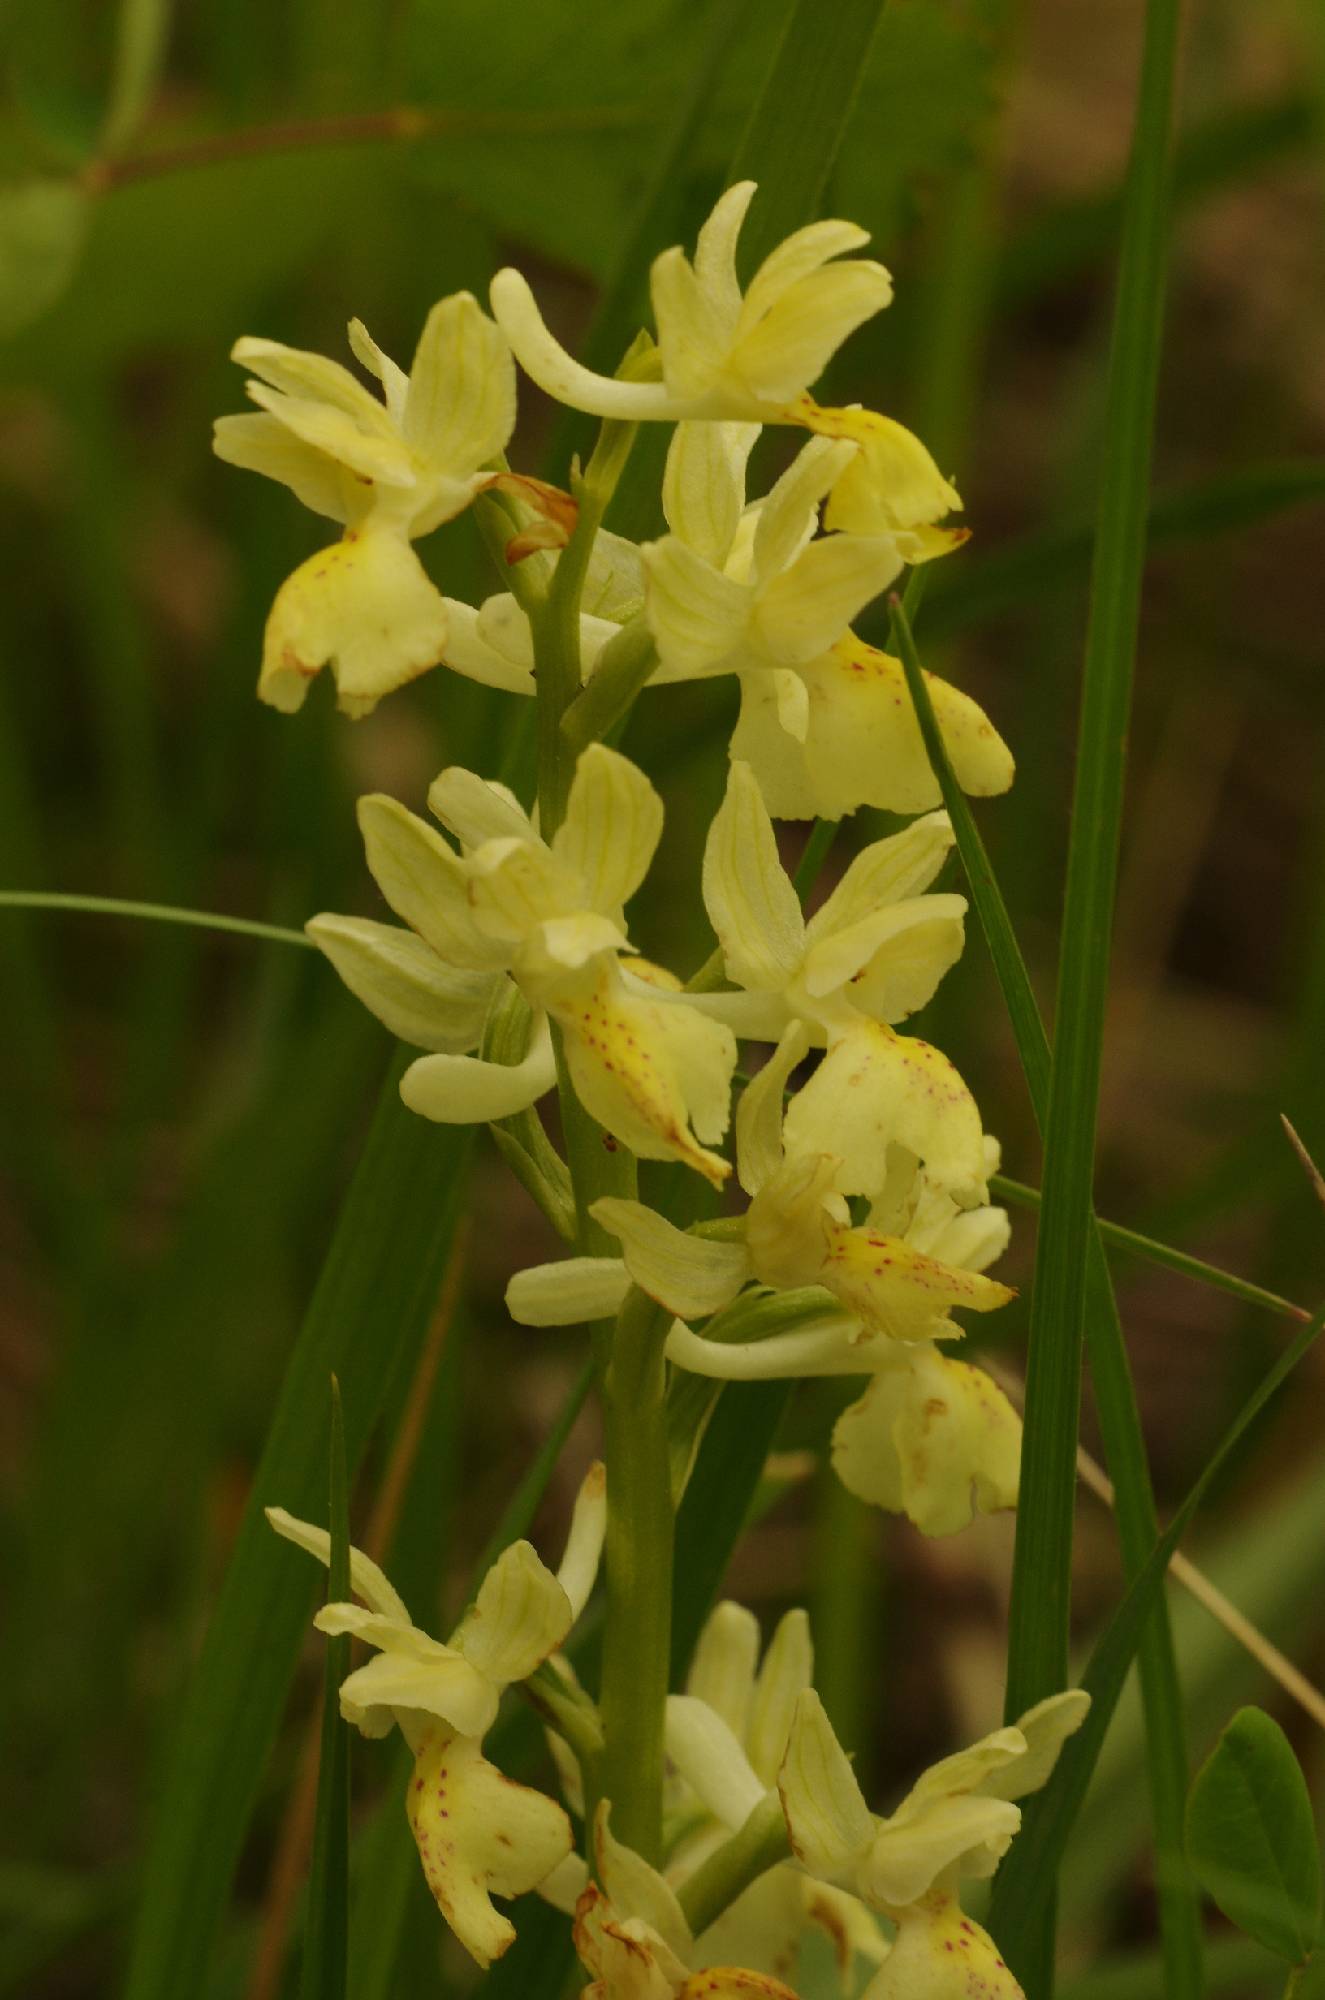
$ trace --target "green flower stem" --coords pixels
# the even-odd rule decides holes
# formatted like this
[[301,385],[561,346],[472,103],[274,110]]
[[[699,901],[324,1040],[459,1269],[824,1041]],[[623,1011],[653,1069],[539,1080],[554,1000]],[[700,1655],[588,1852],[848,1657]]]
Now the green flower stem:
[[720,1847],[716,1849],[677,1892],[692,1933],[697,1936],[715,1921],[749,1885],[774,1866],[791,1857],[787,1826],[778,1795],[771,1791],[753,1810],[741,1828]]
[[239,917],[158,903],[58,892],[0,891],[0,907],[46,909],[76,913],[127,917],[227,932],[313,949],[312,942],[303,932]]
[[591,742],[603,739],[624,715],[657,668],[658,656],[655,642],[642,611],[625,623],[601,651],[589,680],[568,707],[561,721],[562,731],[576,753]]
[[670,1320],[648,1297],[632,1287],[617,1318],[604,1391],[608,1505],[605,1554],[607,1590],[600,1705],[604,1732],[603,1795],[611,1801],[614,1834],[656,1866],[661,1863],[664,1716],[669,1669],[674,1523],[668,1430],[664,1346]]
[[534,1708],[566,1741],[575,1753],[588,1784],[603,1751],[603,1733],[595,1706],[582,1691],[559,1675],[553,1666],[545,1662],[523,1683],[521,1690]]
[[579,746],[563,730],[563,718],[581,692],[583,676],[580,643],[580,612],[584,586],[596,536],[634,443],[637,426],[605,421],[585,472],[571,480],[578,511],[576,525],[555,566],[545,601],[530,612],[535,642],[538,714],[538,787],[543,838],[549,839],[563,820]]

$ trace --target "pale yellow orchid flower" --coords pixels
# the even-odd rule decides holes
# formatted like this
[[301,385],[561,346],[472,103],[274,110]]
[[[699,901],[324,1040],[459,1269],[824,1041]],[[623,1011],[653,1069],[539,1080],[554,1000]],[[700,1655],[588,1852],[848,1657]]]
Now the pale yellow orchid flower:
[[819,507],[858,452],[855,444],[818,438],[808,441],[762,502],[744,506],[744,472],[754,428],[740,424],[679,424],[669,450],[662,502],[671,534],[642,548],[645,577],[645,610],[662,664],[656,682],[734,674],[769,682],[789,732],[805,734],[805,688],[797,671],[829,649],[845,633],[858,613],[893,582],[905,561],[905,545],[893,535],[834,534],[815,539]]
[[[447,654],[453,613],[424,571],[410,544],[461,512],[484,487],[508,477],[492,470],[511,435],[515,417],[515,371],[505,339],[469,293],[461,292],[439,301],[428,316],[408,375],[383,353],[358,320],[349,325],[350,348],[381,388],[380,399],[339,362],[266,339],[242,337],[232,357],[254,373],[247,390],[260,412],[220,418],[215,427],[215,450],[222,459],[285,483],[310,509],[343,525],[343,538],[303,562],[280,588],[267,622],[258,692],[263,699],[288,713],[299,708],[317,671],[331,662],[342,710],[355,717],[368,713],[385,694],[431,668]],[[475,657],[459,645],[449,663],[492,686],[522,688],[527,676],[512,675],[499,658]],[[551,490],[523,480],[518,489],[539,508],[550,505]]]
[[[832,1434],[832,1465],[845,1486],[866,1502],[906,1516],[925,1534],[948,1535],[966,1527],[975,1515],[1015,1508],[1020,1480],[1021,1422],[1008,1399],[984,1370],[946,1354],[932,1337],[909,1343],[886,1337],[841,1311],[827,1313],[792,1330],[744,1343],[708,1339],[677,1321],[668,1340],[667,1355],[674,1364],[718,1380],[756,1380],[870,1373],[869,1387],[839,1415]],[[886,1190],[871,1206],[866,1226],[876,1238],[907,1246],[947,1271],[981,1272],[1005,1249],[1010,1228],[1005,1210],[986,1206],[961,1211],[948,1195],[933,1188],[915,1158],[896,1148]],[[986,1169],[991,1174],[998,1167],[998,1144],[986,1136]]]
[[1022,1993],[985,1931],[962,1913],[957,1897],[960,1880],[991,1877],[1019,1828],[1021,1815],[1015,1801],[1047,1782],[1064,1742],[1083,1722],[1090,1705],[1084,1689],[1051,1696],[1020,1717],[1016,1726],[1001,1729],[925,1771],[891,1816],[873,1815],[816,1693],[807,1689],[797,1700],[779,1786],[793,1853],[810,1875],[845,1887],[898,1924],[897,1943],[868,1989],[870,2000],[954,2000],[975,1990],[1008,2000]]
[[491,309],[525,372],[553,398],[590,414],[633,421],[693,418],[799,422],[785,413],[817,378],[849,333],[889,303],[893,291],[887,270],[875,262],[846,256],[869,241],[867,232],[846,221],[817,221],[795,232],[770,253],[743,292],[736,271],[736,241],[757,184],[745,180],[725,191],[699,233],[693,264],[678,247],[663,252],[654,262],[650,278],[662,382],[641,382],[598,376],[574,361],[547,330],[527,281],[511,267],[499,271],[491,284]]
[[[523,1540],[508,1547],[486,1574],[472,1606],[445,1645],[418,1629],[382,1570],[358,1549],[351,1550],[351,1586],[361,1603],[330,1603],[317,1612],[313,1623],[327,1635],[348,1633],[375,1649],[375,1658],[346,1677],[339,1696],[343,1716],[366,1736],[381,1737],[398,1725],[415,1759],[406,1808],[429,1886],[452,1931],[481,1967],[500,1956],[514,1939],[514,1928],[491,1902],[491,1896],[513,1897],[534,1888],[564,1860],[574,1846],[570,1821],[556,1802],[506,1778],[482,1756],[482,1738],[495,1719],[504,1687],[528,1677],[564,1640],[593,1587],[605,1526],[605,1481],[602,1465],[593,1466],[581,1487],[562,1564],[555,1576]],[[329,1534],[275,1507],[266,1514],[276,1532],[329,1565]]]
[[[578,760],[564,822],[548,844],[510,793],[455,766],[442,773],[428,794],[431,810],[460,842],[460,852],[395,800],[378,794],[359,801],[369,867],[387,901],[410,931],[340,917],[317,917],[307,928],[357,995],[397,1034],[434,1051],[409,1066],[400,1091],[410,1109],[445,1123],[492,1121],[526,1108],[555,1085],[549,1019],[560,1027],[571,1081],[584,1106],[605,1129],[642,1157],[679,1159],[719,1183],[731,1170],[708,1146],[726,1132],[736,1048],[731,1030],[687,1005],[676,981],[657,968],[625,969],[619,955],[629,950],[622,909],[645,875],[662,829],[662,803],[642,772],[616,752],[594,744]],[[522,991],[533,1013],[532,1038],[524,1060],[511,1066],[475,1059],[483,1019],[509,979]]]
[[724,800],[710,827],[703,863],[703,896],[730,977],[744,992],[701,996],[698,1003],[741,1033],[775,1041],[793,1019],[806,1023],[816,1041],[833,1041],[863,1017],[894,1025],[927,1003],[963,948],[966,899],[956,894],[926,893],[952,848],[953,834],[946,813],[934,813],[859,852],[820,909],[806,922],[792,882],[781,862],[771,819],[750,767],[737,759],[731,766]]
[[930,1045],[863,1018],[834,1044],[815,1073],[782,1110],[786,1080],[810,1046],[806,1028],[795,1022],[744,1094],[736,1117],[739,1178],[752,1201],[725,1241],[685,1234],[641,1203],[606,1196],[593,1205],[593,1215],[622,1245],[622,1259],[575,1259],[518,1273],[507,1289],[512,1316],[527,1324],[573,1324],[591,1300],[599,1317],[620,1302],[632,1282],[682,1321],[705,1317],[729,1305],[751,1280],[776,1290],[821,1287],[832,1340],[845,1320],[860,1340],[868,1333],[903,1342],[960,1336],[948,1314],[954,1305],[989,1311],[1013,1295],[975,1270],[952,1268],[900,1238],[851,1221],[847,1196],[880,1193],[891,1144],[905,1149],[924,1165],[931,1185],[965,1207],[985,1200],[985,1147],[975,1103],[950,1062]]
[[[812,1682],[813,1648],[806,1612],[790,1610],[779,1623],[761,1659],[758,1623],[751,1612],[727,1600],[716,1607],[700,1633],[683,1694],[668,1698],[666,1738],[671,1777],[667,1818],[680,1832],[666,1871],[672,1883],[683,1883],[773,1790],[785,1755],[796,1698]],[[857,1955],[879,1963],[887,1947],[877,1924],[859,1900],[784,1863],[765,1871],[699,1936],[696,1963],[742,1964],[783,1979],[792,1977],[806,1931],[818,1928],[832,1944],[844,1990],[848,1990]]]
[[[679,424],[669,450],[663,507],[672,533],[642,549],[646,614],[661,660],[652,684],[734,673],[740,682],[741,710],[730,754],[750,764],[776,817],[840,817],[865,803],[908,814],[935,806],[940,798],[899,663],[865,645],[849,630],[855,616],[894,581],[904,563],[926,560],[938,552],[934,532],[881,516],[868,533],[855,530],[813,538],[819,504],[830,491],[829,526],[842,526],[838,494],[864,451],[850,440],[811,439],[763,501],[745,507],[745,465],[754,432],[747,424]],[[960,783],[978,796],[1001,792],[1013,781],[1012,757],[977,704],[947,684],[930,678],[936,715]]]

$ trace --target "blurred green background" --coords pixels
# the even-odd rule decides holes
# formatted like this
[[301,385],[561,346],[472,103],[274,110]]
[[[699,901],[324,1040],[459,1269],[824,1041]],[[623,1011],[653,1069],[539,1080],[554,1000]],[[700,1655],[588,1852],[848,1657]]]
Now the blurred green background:
[[[253,699],[263,619],[278,583],[322,533],[284,492],[210,459],[210,419],[243,403],[228,346],[246,331],[340,355],[351,313],[404,361],[431,301],[517,260],[563,336],[610,366],[645,307],[594,313],[646,250],[689,237],[710,205],[787,13],[771,0],[527,0],[507,11],[473,0],[242,0],[182,7],[34,2],[9,14],[0,156],[0,556],[7,670],[0,682],[0,887],[143,898],[296,926],[316,909],[374,910],[352,818],[357,793],[383,787],[415,806],[444,762],[496,769],[516,705],[438,671],[351,725],[321,682],[294,721]],[[0,1759],[0,1994],[99,1995],[117,1978],[154,1779],[283,1373],[390,1049],[315,956],[278,944],[89,916],[0,912],[0,1259],[0,1495],[9,1620]],[[1321,677],[1322,328],[1325,35],[1317,0],[1200,0],[1189,21],[1178,227],[1104,1103],[1100,1210],[1314,1305],[1325,1224],[1278,1126],[1280,1110],[1325,1155],[1325,697]],[[925,660],[980,697],[1019,756],[1018,786],[980,818],[1045,1001],[1051,994],[1111,276],[1141,10],[1134,0],[890,0],[825,205],[870,227],[898,301],[847,347],[824,393],[885,409],[919,430],[962,486],[974,539],[933,578],[917,626]],[[813,1469],[834,1405],[816,1392],[794,1406],[778,1496],[738,1557],[731,1583],[763,1610],[806,1597],[817,1607],[826,1697],[879,1791],[998,1716],[1010,1523],[937,1544],[864,1513]],[[580,1361],[561,1336],[512,1330],[499,1306],[509,1269],[550,1253],[539,1217],[486,1151],[478,1171],[464,1307],[447,1324],[433,1381],[395,1386],[392,1406],[422,1416],[392,1555],[417,1611],[440,1625]],[[1320,1363],[1310,1360],[1207,1514],[1194,1553],[1309,1674],[1325,1678]],[[1162,1502],[1180,1495],[1285,1328],[1169,1275],[1120,1264],[1121,1297]],[[646,695],[626,738],[672,808],[639,941],[685,974],[710,948],[695,890],[704,826],[721,793],[731,695],[720,685]],[[1069,1857],[1063,1906],[1082,1996],[1149,1992],[1124,1954],[1152,1940],[1138,1720],[1125,1712]],[[919,1026],[959,1062],[1018,1179],[1037,1179],[1033,1128],[989,964],[977,939]],[[281,1992],[281,1957],[252,1950],[274,1906],[316,1673],[313,1647],[242,1865],[234,1919],[208,1994]],[[1240,1698],[1276,1705],[1318,1785],[1320,1739],[1202,1612],[1175,1605],[1198,1754]],[[586,433],[525,388],[514,462],[557,478]],[[1079,1534],[1083,1637],[1118,1583],[1108,1517],[1083,1500]],[[477,599],[495,587],[467,520],[423,551],[447,593]],[[449,1991],[428,1909],[415,1910],[409,1991]],[[539,1524],[554,1534],[592,1441],[585,1418]],[[1269,1992],[1272,1976],[1230,1948],[1220,1992]],[[366,1827],[387,1768],[372,1748],[355,1754]],[[1033,1222],[1021,1218],[1009,1276],[1029,1276]],[[844,828],[827,876],[877,827]],[[390,1447],[360,1487],[366,1519]],[[1016,1351],[1018,1307],[995,1334]]]

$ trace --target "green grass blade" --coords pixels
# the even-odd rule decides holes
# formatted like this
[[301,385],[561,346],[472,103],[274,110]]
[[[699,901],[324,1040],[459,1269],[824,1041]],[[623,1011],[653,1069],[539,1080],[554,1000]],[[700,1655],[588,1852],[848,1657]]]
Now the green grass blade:
[[[1202,1990],[1200,1901],[1185,1862],[1183,1823],[1188,1762],[1182,1695],[1166,1605],[1161,1595],[1141,1642],[1139,1667],[1146,1721],[1147,1754],[1164,1954],[1174,2000],[1195,2000]],[[1025,963],[974,817],[948,763],[904,608],[894,608],[894,629],[921,731],[944,798],[974,902],[1009,1015],[1036,1120],[1043,1130],[1049,1099],[1052,1054]],[[1105,1455],[1116,1488],[1116,1516],[1125,1573],[1133,1578],[1144,1564],[1158,1528],[1144,1439],[1122,1329],[1100,1232],[1094,1225],[1088,1231],[1086,1266],[1086,1331]]]
[[[320,1765],[300,1988],[301,2000],[345,2000],[348,1953],[350,1769],[348,1731],[339,1711],[339,1689],[351,1665],[348,1634],[326,1640],[322,1709]],[[338,1382],[333,1375],[331,1389],[329,1512],[330,1552],[327,1603],[343,1603],[350,1598],[350,1545],[348,1485],[343,1415]]]
[[299,1567],[262,1518],[265,1504],[280,1504],[306,1516],[320,1505],[323,1390],[329,1372],[338,1374],[345,1402],[347,1463],[358,1465],[395,1365],[421,1340],[436,1296],[463,1197],[469,1132],[435,1127],[405,1111],[396,1091],[404,1056],[394,1062],[290,1364],[230,1564],[184,1704],[155,1810],[127,1986],[128,2000],[170,2000],[199,1987],[215,1943],[244,1833],[305,1630],[308,1602]]
[[1032,1945],[1070,1828],[1079,1810],[1148,1613],[1159,1592],[1170,1561],[1203,1498],[1247,1432],[1314,1343],[1325,1324],[1325,1308],[1321,1308],[1295,1338],[1238,1413],[1134,1580],[1094,1649],[1081,1683],[1093,1697],[1086,1723],[1064,1749],[1053,1783],[1041,1794],[1028,1800],[1018,1838],[997,1877],[988,1923],[1012,1962]]
[[833,10],[831,32],[827,32],[822,8],[796,0],[759,96],[726,175],[728,185],[747,178],[757,180],[760,190],[742,235],[741,254],[747,268],[752,270],[782,238],[817,214],[842,139],[847,129],[884,9],[884,0],[839,0]]
[[[1303,1322],[1310,1317],[1305,1309],[1282,1296],[1179,1249],[1121,1225],[1096,1218],[1096,1228],[1105,1245],[1174,1272],[1254,1306]],[[1000,1174],[990,1177],[990,1191],[999,1199],[1034,1212],[1041,1208],[1041,1191]]]
[[303,931],[223,914],[150,902],[61,892],[0,891],[0,907],[50,910],[144,920],[231,933],[310,948],[315,948]]
[[[1031,1308],[1022,1475],[1009,1621],[1006,1711],[1014,1716],[1065,1683],[1068,1664],[1075,1468],[1100,1072],[1124,784],[1124,750],[1131,700],[1153,426],[1163,328],[1180,8],[1177,0],[1150,0],[1147,13],[1110,359],[1091,607],[1087,633],[1048,1106],[1044,1134],[1044,1189]],[[1035,1937],[1022,1925],[1013,1962],[1034,2000],[1052,1991],[1052,1916]]]

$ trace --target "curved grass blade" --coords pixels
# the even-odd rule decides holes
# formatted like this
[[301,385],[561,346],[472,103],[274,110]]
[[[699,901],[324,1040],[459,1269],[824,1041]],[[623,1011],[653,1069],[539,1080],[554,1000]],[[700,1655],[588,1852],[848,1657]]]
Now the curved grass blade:
[[1056,1867],[1081,1804],[1144,1625],[1172,1556],[1207,1492],[1249,1429],[1325,1328],[1325,1311],[1322,1307],[1294,1339],[1235,1417],[1162,1536],[1157,1540],[1094,1649],[1081,1683],[1093,1699],[1085,1724],[1064,1749],[1052,1785],[1027,1803],[1020,1832],[997,1877],[988,1922],[1009,1957],[1030,1947],[1052,1888]]
[[[323,1682],[320,1763],[299,2000],[343,2000],[347,1990],[350,1774],[348,1732],[339,1712],[339,1691],[350,1665],[350,1642],[347,1634],[327,1640]],[[345,1435],[339,1385],[334,1374],[331,1383],[329,1511],[330,1554],[327,1603],[346,1602],[350,1596],[350,1542]]]
[[[1265,1288],[1170,1245],[1126,1227],[1097,1217],[1095,1227],[1105,1244],[1262,1309],[1303,1322],[1310,1317],[1306,1309]],[[1034,1212],[1041,1207],[1041,1191],[997,1173],[989,1178],[990,1191],[1001,1200]]]
[[396,1056],[293,1355],[232,1557],[186,1697],[155,1809],[127,1986],[128,2000],[169,2000],[200,1987],[220,1927],[234,1869],[306,1627],[308,1592],[291,1552],[271,1534],[261,1510],[272,1503],[307,1515],[320,1505],[323,1389],[329,1372],[338,1374],[344,1398],[347,1465],[358,1465],[396,1365],[423,1337],[460,1211],[471,1135],[463,1128],[437,1128],[405,1111],[395,1088],[406,1057]]

